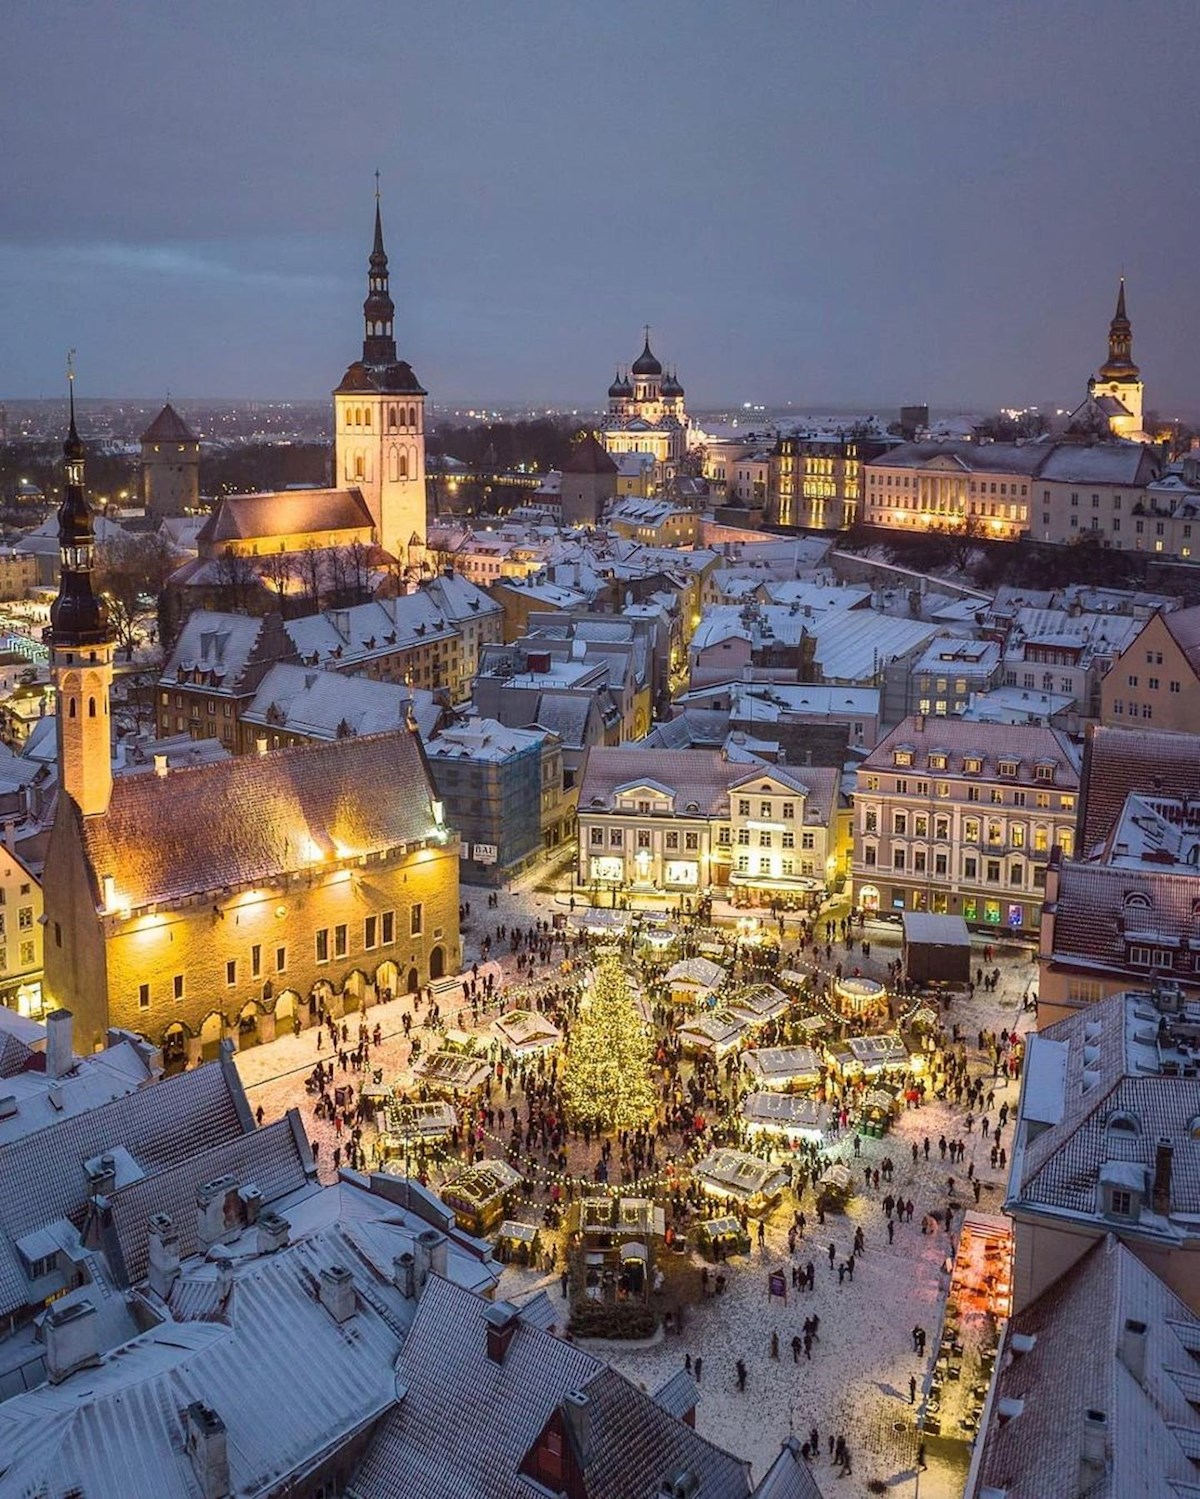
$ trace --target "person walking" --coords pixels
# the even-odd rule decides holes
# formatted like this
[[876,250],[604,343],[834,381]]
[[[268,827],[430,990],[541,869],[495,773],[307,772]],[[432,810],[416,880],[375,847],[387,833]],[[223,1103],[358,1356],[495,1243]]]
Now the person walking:
[[694,1361],[693,1370],[696,1383],[699,1384],[702,1379],[702,1375],[703,1361],[702,1356],[697,1356]]
[[744,1392],[746,1388],[747,1371],[746,1366],[743,1360],[739,1358],[735,1364],[738,1390]]
[[915,1376],[910,1375],[909,1382],[909,1401],[910,1405],[915,1405],[916,1397],[917,1382]]
[[794,1364],[798,1364],[801,1345],[801,1340],[799,1335],[794,1335],[791,1341],[791,1345],[793,1356],[793,1360]]

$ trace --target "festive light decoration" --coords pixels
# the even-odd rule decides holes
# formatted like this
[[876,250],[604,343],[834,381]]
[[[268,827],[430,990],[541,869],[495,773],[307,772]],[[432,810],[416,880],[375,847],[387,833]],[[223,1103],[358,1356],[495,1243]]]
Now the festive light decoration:
[[583,1000],[579,1016],[571,1025],[562,1086],[566,1110],[575,1121],[597,1121],[604,1129],[615,1132],[635,1128],[652,1118],[657,1101],[651,1077],[651,1051],[649,1035],[616,950],[601,949],[589,993]]

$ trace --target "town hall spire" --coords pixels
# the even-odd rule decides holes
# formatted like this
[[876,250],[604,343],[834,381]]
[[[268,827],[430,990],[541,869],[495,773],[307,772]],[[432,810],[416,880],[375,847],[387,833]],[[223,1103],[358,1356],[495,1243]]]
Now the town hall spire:
[[395,363],[397,358],[394,334],[394,305],[390,296],[388,260],[384,246],[380,202],[379,175],[377,171],[373,246],[369,259],[368,294],[364,304],[364,324],[363,363],[369,366],[382,366]]

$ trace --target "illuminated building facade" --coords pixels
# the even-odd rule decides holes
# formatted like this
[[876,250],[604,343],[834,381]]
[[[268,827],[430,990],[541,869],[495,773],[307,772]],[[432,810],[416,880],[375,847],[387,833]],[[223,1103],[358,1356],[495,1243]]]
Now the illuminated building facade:
[[843,434],[809,435],[794,433],[781,435],[771,454],[766,512],[773,523],[807,529],[836,530],[852,527],[860,517],[863,466],[896,445],[885,438]]
[[278,1024],[307,1024],[322,1001],[330,1013],[374,998],[379,989],[407,990],[458,970],[458,840],[446,827],[418,738],[410,729],[217,761],[173,771],[157,762],[156,773],[112,779],[108,712],[114,641],[104,605],[92,589],[94,534],[83,488],[83,451],[72,416],[66,450],[67,494],[59,513],[61,575],[48,633],[59,714],[60,791],[46,859],[45,987],[50,1001],[73,1010],[82,1048],[98,1045],[111,1026],[145,1033],[174,1061],[215,1054],[222,1038],[271,1040]]
[[930,718],[919,715],[907,718],[872,750],[857,772],[853,872],[854,904],[869,911],[928,911],[962,916],[968,923],[985,928],[1026,930],[1038,927],[1051,853],[1057,847],[1068,857],[1073,850],[1080,773],[1068,738],[1055,729],[1025,725],[985,725],[954,718]]
[[608,411],[601,434],[605,448],[611,454],[643,452],[652,454],[664,476],[674,469],[685,453],[687,420],[684,402],[685,392],[675,372],[665,373],[662,364],[650,349],[648,326],[643,350],[626,374],[618,373],[608,392]]
[[360,490],[373,519],[379,545],[412,568],[423,560],[426,531],[426,493],[424,404],[426,393],[408,363],[398,358],[394,330],[394,304],[390,295],[388,259],[385,249],[377,193],[373,247],[369,261],[368,294],[364,304],[364,337],[361,358],[350,365],[334,394],[334,483]]
[[913,531],[971,531],[987,539],[1014,540],[1029,531],[1032,484],[1040,465],[1051,449],[1043,444],[921,442],[905,444],[865,464],[863,474],[864,507],[861,519],[867,524]]
[[1152,439],[1143,429],[1144,386],[1139,369],[1132,359],[1132,331],[1126,308],[1125,279],[1121,276],[1116,309],[1110,324],[1107,360],[1089,380],[1087,401],[1071,415],[1073,424],[1090,418],[1092,425],[1106,424],[1113,437],[1146,443]]

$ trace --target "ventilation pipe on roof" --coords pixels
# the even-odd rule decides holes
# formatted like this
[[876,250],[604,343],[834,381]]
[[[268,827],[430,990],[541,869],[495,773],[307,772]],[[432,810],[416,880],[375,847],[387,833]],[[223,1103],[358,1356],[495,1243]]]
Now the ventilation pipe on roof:
[[201,1402],[195,1402],[187,1407],[185,1414],[185,1448],[202,1495],[202,1499],[227,1499],[231,1492],[230,1473],[227,1449],[227,1437],[225,1424],[211,1408]]

